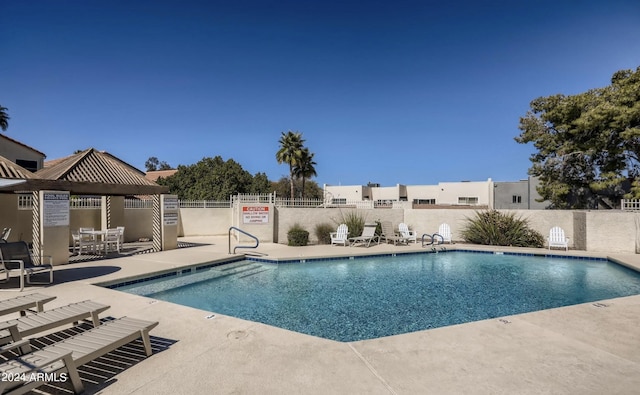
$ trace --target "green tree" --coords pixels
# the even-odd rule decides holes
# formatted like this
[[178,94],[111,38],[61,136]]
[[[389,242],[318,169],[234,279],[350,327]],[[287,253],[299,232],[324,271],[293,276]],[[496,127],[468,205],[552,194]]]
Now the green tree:
[[[277,196],[286,198],[290,198],[290,181],[289,177],[281,177],[277,182],[272,182],[270,190],[275,192]],[[306,181],[304,189],[304,196],[310,199],[323,199],[323,190],[316,182],[312,181]],[[302,190],[302,179],[295,179],[294,181],[295,189]]]
[[175,174],[157,181],[158,183],[169,187],[170,193],[177,194],[180,199],[203,200],[217,200],[221,201],[228,200],[231,195],[242,193],[262,193],[267,191],[254,189],[260,184],[260,188],[265,188],[264,174],[258,173],[259,180],[254,183],[254,177],[239,164],[231,159],[224,161],[219,155],[214,158],[204,158],[196,164],[188,166],[180,165]]
[[159,161],[157,157],[149,157],[147,161],[145,163],[145,167],[147,172],[152,171],[165,170],[169,170],[172,168],[171,167],[167,162],[163,161]]
[[10,118],[7,113],[8,109],[0,105],[0,127],[3,131],[7,130],[9,125],[8,121]]
[[620,70],[613,75],[611,85],[570,96],[560,94],[533,100],[526,115],[520,119],[519,127],[522,132],[515,140],[520,143],[532,143],[537,150],[530,159],[533,164],[529,171],[531,175],[539,177],[541,182],[538,190],[542,199],[549,200],[554,208],[594,208],[600,205],[612,207],[618,204],[622,196],[640,198],[640,66],[635,70]]
[[259,172],[254,175],[248,192],[255,194],[261,194],[268,193],[272,191],[271,182],[268,178],[266,174]]
[[315,168],[316,162],[312,159],[314,158],[314,154],[310,152],[308,148],[305,147],[301,152],[301,155],[297,164],[294,168],[294,173],[297,178],[301,179],[302,188],[301,189],[301,197],[304,198],[305,196],[305,182],[307,178],[313,177],[317,175]]
[[295,177],[295,167],[299,165],[303,150],[304,139],[302,139],[302,134],[299,132],[288,131],[286,134],[282,131],[281,136],[279,141],[280,147],[276,154],[276,159],[279,164],[285,163],[289,165],[290,193],[290,197],[295,197],[295,187],[294,183]]

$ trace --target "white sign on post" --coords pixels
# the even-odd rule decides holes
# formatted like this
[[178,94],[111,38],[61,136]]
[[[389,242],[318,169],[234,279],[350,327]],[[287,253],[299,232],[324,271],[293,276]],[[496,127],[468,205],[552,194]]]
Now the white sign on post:
[[163,221],[164,219],[164,225],[167,226],[176,226],[178,223],[178,213],[172,213],[166,212],[165,211]]
[[70,221],[70,197],[68,193],[57,193],[43,192],[43,226],[45,227],[68,226]]
[[173,210],[177,211],[179,208],[178,202],[178,198],[176,197],[165,197],[164,200],[164,209],[167,210]]

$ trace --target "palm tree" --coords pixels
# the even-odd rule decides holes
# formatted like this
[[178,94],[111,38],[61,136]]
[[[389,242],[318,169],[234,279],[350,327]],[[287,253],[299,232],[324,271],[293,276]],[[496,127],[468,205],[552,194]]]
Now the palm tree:
[[276,159],[279,164],[286,163],[289,165],[290,175],[290,197],[294,199],[295,193],[294,178],[295,174],[294,170],[299,164],[300,159],[302,155],[304,141],[301,133],[289,131],[285,134],[283,131],[279,140],[280,148],[276,154]]
[[312,160],[315,154],[310,152],[308,148],[305,147],[302,152],[298,165],[295,166],[294,170],[294,174],[298,177],[302,179],[302,198],[304,198],[305,192],[305,182],[307,178],[313,177],[317,175],[315,168],[316,162]]
[[0,105],[0,129],[2,129],[2,131],[6,131],[8,128],[8,121],[10,118],[7,113],[8,109]]

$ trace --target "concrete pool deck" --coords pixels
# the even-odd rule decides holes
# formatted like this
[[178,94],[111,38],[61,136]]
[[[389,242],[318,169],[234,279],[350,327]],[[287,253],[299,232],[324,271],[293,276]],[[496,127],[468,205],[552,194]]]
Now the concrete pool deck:
[[[56,267],[56,284],[51,286],[28,286],[24,292],[37,291],[58,297],[46,305],[47,309],[88,298],[112,306],[103,316],[128,316],[161,322],[151,333],[156,342],[169,344],[153,355],[96,384],[87,383],[87,393],[114,394],[407,394],[425,393],[522,394],[624,394],[639,393],[640,376],[640,295],[505,317],[370,340],[345,343],[318,338],[262,324],[195,309],[112,290],[93,285],[229,258],[227,236],[180,238],[192,247],[163,252],[77,263]],[[330,256],[413,251],[424,250],[419,246],[376,245],[369,248],[329,246],[292,247],[266,243],[257,248],[271,259],[326,257]],[[640,270],[640,255],[602,254],[569,251],[569,255],[608,257]],[[516,251],[544,253],[548,250],[454,245],[458,249]],[[0,284],[0,300],[18,296],[15,278],[7,284]],[[553,250],[553,254],[564,255],[564,251]]]

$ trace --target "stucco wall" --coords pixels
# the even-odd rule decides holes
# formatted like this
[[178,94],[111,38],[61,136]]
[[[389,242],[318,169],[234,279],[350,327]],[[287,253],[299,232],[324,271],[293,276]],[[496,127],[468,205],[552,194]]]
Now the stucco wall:
[[640,214],[616,211],[591,211],[586,213],[586,227],[588,230],[586,240],[586,250],[598,252],[607,252],[638,253],[637,239],[639,230]]
[[[122,225],[125,226],[124,239],[125,242],[131,242],[139,240],[141,238],[152,238],[152,209],[125,209],[123,219]],[[92,227],[96,229],[101,229],[101,210],[97,208],[88,208],[86,209],[74,209],[70,210],[70,230],[75,231],[82,227]],[[69,242],[72,244],[71,236],[69,234]],[[119,223],[113,225],[118,227]]]
[[178,236],[222,235],[226,235],[230,226],[232,226],[232,208],[181,208],[179,211],[179,219]]
[[[546,236],[552,226],[559,226],[564,229],[571,248],[597,252],[640,253],[640,213],[625,212],[612,210],[603,211],[535,210],[503,210],[528,219],[531,227]],[[287,244],[287,232],[296,222],[310,232],[310,243],[317,243],[315,228],[317,224],[326,223],[336,228],[350,212],[358,212],[367,222],[390,221],[396,226],[401,222],[407,223],[419,235],[436,233],[440,224],[445,222],[450,225],[454,241],[461,241],[460,233],[465,224],[466,218],[474,217],[476,209],[365,209],[343,208],[274,208],[270,218],[273,223],[273,242]],[[234,220],[232,208],[180,208],[178,236],[226,235]],[[0,195],[0,227],[12,227],[10,241],[24,240],[31,241],[31,210],[17,210],[16,195]],[[152,209],[124,209],[125,241],[134,241],[143,237],[152,238]],[[100,209],[72,209],[70,229],[74,230],[80,227],[100,227]],[[268,237],[260,237],[261,241],[268,242]]]
[[357,212],[368,222],[383,221],[388,220],[396,225],[403,220],[404,210],[390,209],[365,209],[331,208],[314,209],[294,208],[276,208],[277,219],[275,232],[277,236],[276,242],[283,244],[287,244],[287,231],[296,223],[302,225],[309,233],[310,243],[317,243],[317,238],[315,234],[315,228],[317,224],[326,223],[331,225],[336,228],[350,212]]

